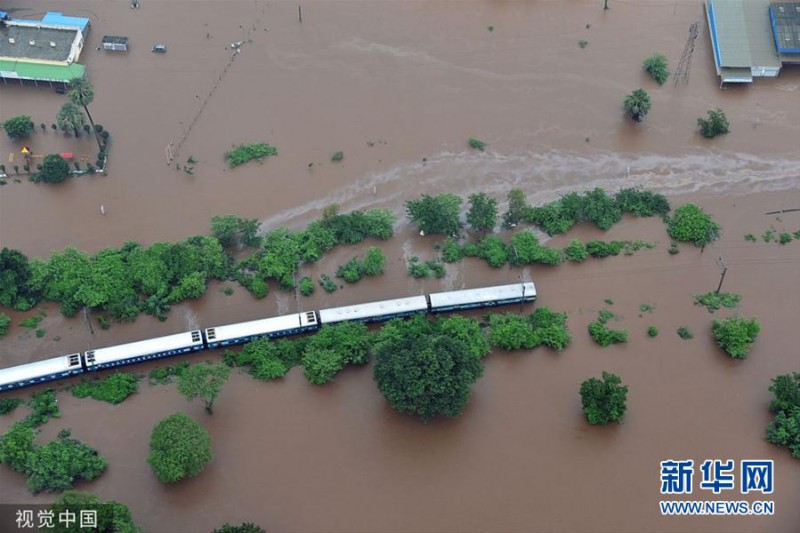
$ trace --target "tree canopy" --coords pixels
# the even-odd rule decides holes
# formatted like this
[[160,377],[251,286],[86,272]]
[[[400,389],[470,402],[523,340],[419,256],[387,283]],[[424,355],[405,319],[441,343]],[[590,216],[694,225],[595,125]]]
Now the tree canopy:
[[641,122],[648,113],[651,106],[651,101],[647,92],[642,89],[637,89],[625,97],[623,107],[630,118],[637,122]]
[[460,216],[460,211],[462,200],[459,196],[448,193],[443,193],[434,196],[423,194],[420,199],[406,201],[406,207],[409,219],[418,226],[420,230],[427,234],[433,234],[438,233],[448,235],[457,235],[461,227]]
[[497,201],[484,193],[476,193],[469,196],[470,206],[466,216],[467,222],[474,231],[489,231],[493,230],[497,222],[498,211],[497,210]]
[[441,321],[429,322],[423,317],[416,317],[408,321],[394,320],[386,324],[378,334],[374,349],[376,360],[374,376],[379,389],[396,410],[417,416],[426,422],[439,415],[454,417],[462,412],[471,394],[472,386],[483,373],[483,367],[476,346],[485,344],[485,340],[473,338],[474,330],[460,326],[455,328],[467,335],[454,335],[445,333]]
[[71,130],[78,136],[80,131],[85,123],[85,114],[76,105],[68,101],[67,103],[63,104],[56,117],[56,121],[59,127],[64,131]]
[[691,242],[697,247],[701,247],[719,238],[720,234],[720,226],[701,208],[694,204],[688,203],[681,206],[676,209],[673,216],[668,218],[667,229],[669,236],[678,241]]
[[203,362],[191,366],[185,369],[178,378],[177,385],[177,390],[190,401],[199,398],[204,401],[206,410],[209,414],[213,414],[213,404],[230,375],[230,367],[224,363],[212,364]]
[[601,380],[592,377],[581,384],[580,391],[584,413],[590,424],[600,424],[604,425],[615,421],[619,422],[623,417],[627,408],[626,401],[628,387],[621,385],[621,380],[619,376],[603,371]]
[[254,523],[247,522],[240,525],[235,526],[228,523],[225,524],[219,528],[215,529],[212,533],[267,533],[264,529]]
[[[94,494],[75,490],[69,490],[62,493],[54,502],[51,508],[54,517],[58,517],[63,512],[71,511],[78,517],[81,510],[96,510],[97,526],[91,530],[95,533],[140,533],[141,529],[135,525],[130,511],[126,505],[112,500],[102,501]],[[87,531],[87,527],[80,528],[80,521],[70,524],[56,518],[53,522],[54,527],[42,529],[50,533],[82,533]]]
[[780,375],[774,378],[769,390],[774,394],[774,398],[769,405],[769,411],[775,415],[768,427],[766,433],[767,440],[774,444],[788,448],[794,458],[800,459],[800,372],[790,374]]
[[70,176],[71,170],[69,163],[58,154],[49,154],[44,157],[41,170],[37,176],[37,180],[49,183],[58,183],[62,182]]
[[730,317],[720,321],[714,320],[712,324],[712,330],[715,338],[719,346],[728,353],[731,357],[743,359],[747,357],[751,346],[755,341],[760,331],[760,325],[755,318],[749,319],[742,317]]
[[182,413],[177,413],[160,421],[155,427],[152,433],[148,461],[159,480],[165,483],[172,483],[198,475],[212,458],[211,444],[208,432],[197,422]]
[[24,115],[20,115],[9,119],[2,123],[2,127],[10,139],[14,140],[26,137],[33,133],[35,126],[30,116]]

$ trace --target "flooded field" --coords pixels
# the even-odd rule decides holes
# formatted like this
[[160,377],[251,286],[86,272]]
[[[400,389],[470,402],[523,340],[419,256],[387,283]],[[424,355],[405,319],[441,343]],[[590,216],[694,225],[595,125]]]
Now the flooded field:
[[[800,229],[800,212],[766,217],[765,211],[800,208],[800,69],[746,87],[718,90],[705,26],[698,37],[688,84],[657,86],[639,67],[644,56],[661,51],[676,66],[692,23],[704,17],[700,2],[616,2],[604,13],[600,1],[526,2],[304,2],[302,25],[294,2],[152,2],[130,11],[127,2],[70,2],[64,13],[90,17],[93,26],[83,59],[97,92],[91,114],[113,134],[109,176],[80,177],[55,188],[12,181],[0,189],[0,244],[39,258],[70,245],[91,251],[133,240],[147,244],[206,232],[211,215],[230,213],[262,219],[266,230],[282,224],[299,229],[334,201],[350,208],[388,207],[401,214],[404,201],[423,192],[489,193],[501,200],[511,187],[521,187],[534,205],[573,190],[638,185],[704,206],[723,227],[722,239],[704,252],[688,247],[671,257],[662,221],[626,219],[607,233],[582,227],[552,241],[562,247],[569,238],[640,239],[659,243],[653,250],[575,265],[493,270],[474,260],[449,266],[444,280],[420,282],[406,275],[407,257],[433,258],[433,239],[420,237],[403,223],[384,249],[389,260],[385,276],[303,300],[277,290],[258,302],[237,285],[231,297],[215,282],[202,299],[175,307],[164,324],[148,316],[91,335],[80,318],[66,320],[48,303],[43,340],[16,327],[0,343],[2,367],[61,353],[281,313],[445,289],[536,280],[541,305],[568,312],[574,343],[560,355],[544,351],[491,354],[464,415],[424,425],[394,412],[377,391],[370,368],[346,369],[331,385],[311,386],[296,368],[281,382],[261,383],[234,372],[209,418],[199,402],[190,405],[170,386],[148,387],[118,407],[59,394],[62,417],[43,426],[42,441],[66,427],[110,460],[104,476],[78,487],[127,504],[146,531],[197,532],[229,522],[255,521],[270,531],[306,532],[533,531],[797,531],[800,526],[800,463],[763,440],[772,377],[800,369],[800,246],[744,242],[743,235],[775,228]],[[658,513],[660,460],[774,458],[776,515],[771,517],[665,518]],[[145,463],[151,429],[159,419],[184,410],[211,432],[215,459],[199,477],[172,487],[161,486]],[[759,318],[763,330],[747,361],[732,361],[714,345],[709,329],[713,316],[692,304],[692,295],[717,288],[720,255],[729,267],[723,289],[743,295],[741,313]],[[616,372],[630,388],[628,414],[619,427],[589,428],[580,412],[579,384],[604,370]],[[0,121],[20,113],[49,124],[65,98],[45,88],[0,86]],[[585,333],[606,298],[632,335],[629,344],[601,349]],[[266,141],[278,147],[279,157],[231,171],[221,157],[232,143]],[[92,154],[91,140],[38,132],[30,140],[36,154],[63,150]],[[715,106],[727,111],[731,134],[708,142],[695,133],[696,118]],[[650,92],[654,107],[643,124],[632,124],[620,110],[623,96],[640,85]],[[22,477],[2,467],[0,502],[50,502],[53,495],[30,496]],[[340,247],[302,275],[333,271],[363,247]],[[131,52],[117,55],[94,50],[105,33],[130,36]],[[177,160],[198,159],[193,177],[166,165],[164,149],[184,139]],[[54,5],[34,1],[13,15],[35,17]],[[468,136],[490,143],[486,154],[467,149]],[[2,161],[22,144],[0,139]],[[684,342],[674,332],[687,325],[696,337]],[[247,41],[231,63],[230,42]],[[169,45],[164,55],[148,52],[155,41]],[[2,432],[26,410],[0,420]],[[329,162],[333,151],[345,151],[342,163]],[[655,340],[645,334],[650,324],[662,331]],[[643,302],[656,309],[639,317]]]

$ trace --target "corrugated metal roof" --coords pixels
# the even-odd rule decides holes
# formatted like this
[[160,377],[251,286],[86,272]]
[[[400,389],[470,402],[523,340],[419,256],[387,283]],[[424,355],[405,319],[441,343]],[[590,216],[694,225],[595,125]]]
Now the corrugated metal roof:
[[773,3],[770,7],[770,14],[776,46],[781,53],[786,54],[791,54],[800,53],[800,3],[781,2],[779,3]]
[[49,82],[68,82],[71,78],[83,77],[85,72],[85,66],[75,63],[68,65],[57,65],[41,64],[18,61],[10,61],[0,60],[0,77]]
[[774,45],[769,14],[769,0],[708,0],[708,6],[713,15],[710,19],[719,57],[719,66],[723,68],[751,68],[755,67],[780,68],[781,63]]

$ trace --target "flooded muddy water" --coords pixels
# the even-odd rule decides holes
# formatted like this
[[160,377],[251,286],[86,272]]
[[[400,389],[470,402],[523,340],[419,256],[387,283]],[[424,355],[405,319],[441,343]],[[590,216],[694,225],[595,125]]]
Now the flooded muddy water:
[[[42,441],[66,427],[110,460],[106,474],[78,487],[127,504],[146,531],[198,532],[229,522],[255,521],[270,531],[304,532],[669,531],[793,532],[800,529],[800,463],[763,440],[772,377],[800,369],[800,241],[784,246],[742,239],[770,228],[800,230],[800,212],[765,217],[767,211],[800,207],[800,71],[788,69],[777,79],[720,91],[713,69],[706,27],[700,31],[688,84],[656,86],[640,69],[642,58],[658,50],[677,66],[691,23],[704,17],[700,2],[611,2],[612,10],[587,2],[304,2],[302,25],[294,2],[143,2],[137,11],[124,2],[71,2],[65,13],[90,17],[93,25],[83,59],[97,92],[92,115],[114,135],[109,175],[78,178],[55,188],[11,181],[0,189],[0,243],[39,258],[71,244],[89,251],[134,240],[148,244],[206,232],[211,215],[229,213],[262,219],[266,230],[283,224],[299,229],[333,201],[345,208],[388,207],[401,214],[404,201],[423,192],[487,192],[501,199],[512,186],[524,189],[534,204],[570,191],[638,185],[669,194],[674,205],[691,200],[705,207],[723,227],[722,239],[704,252],[688,247],[671,257],[662,221],[626,219],[606,234],[584,226],[552,241],[562,247],[570,237],[657,241],[656,249],[580,264],[495,270],[471,259],[450,266],[444,280],[416,281],[406,274],[407,257],[432,258],[435,239],[420,237],[402,222],[394,239],[381,244],[388,258],[386,275],[306,299],[276,290],[259,302],[238,286],[230,297],[214,282],[202,299],[175,307],[164,324],[148,316],[90,334],[80,318],[66,320],[48,303],[43,340],[16,328],[0,342],[3,366],[67,352],[259,317],[436,290],[535,280],[541,305],[568,312],[574,343],[560,355],[545,351],[491,354],[462,417],[423,424],[394,412],[377,391],[370,367],[347,369],[328,386],[311,386],[296,368],[282,381],[262,384],[235,372],[209,417],[198,403],[189,404],[170,386],[147,386],[118,407],[59,394],[63,417],[43,426]],[[776,515],[769,517],[663,518],[658,511],[660,460],[774,458]],[[200,476],[176,486],[162,487],[145,463],[150,433],[156,421],[177,411],[187,412],[211,432],[215,459]],[[729,268],[723,289],[742,294],[741,313],[759,318],[763,330],[747,361],[732,361],[715,346],[710,335],[711,314],[692,304],[692,295],[716,289],[721,255]],[[579,383],[605,370],[617,373],[631,390],[624,424],[607,428],[589,427],[580,412]],[[51,90],[0,85],[0,120],[23,113],[48,124],[64,100]],[[611,308],[632,335],[629,344],[601,349],[591,342],[585,328],[603,306]],[[221,156],[234,144],[261,140],[278,146],[279,157],[231,171]],[[708,143],[695,133],[695,119],[716,106],[727,112],[732,133]],[[4,467],[0,471],[0,502],[50,502],[54,495],[30,496],[22,478]],[[623,96],[641,85],[653,97],[653,109],[643,124],[632,124],[621,114]],[[34,153],[65,150],[91,154],[91,141],[38,132],[32,138]],[[364,247],[341,247],[300,275],[330,273]],[[117,55],[94,50],[105,33],[130,36],[131,52]],[[181,143],[178,160],[198,159],[193,176],[165,165],[165,145]],[[53,5],[34,1],[15,15],[32,17]],[[490,143],[485,154],[467,149],[468,136]],[[25,414],[22,410],[0,420],[0,431]],[[20,145],[2,139],[2,160]],[[230,42],[247,41],[231,64]],[[696,336],[684,342],[674,331],[688,326]],[[168,44],[164,55],[148,52],[154,42]],[[654,340],[645,335],[650,324],[662,331]],[[329,162],[338,149],[346,153],[341,164]],[[639,313],[643,302],[654,306],[653,313]]]

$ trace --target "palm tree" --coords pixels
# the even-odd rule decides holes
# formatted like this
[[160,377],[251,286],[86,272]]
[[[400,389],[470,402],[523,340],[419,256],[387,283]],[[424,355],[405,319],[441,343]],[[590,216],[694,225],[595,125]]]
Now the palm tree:
[[630,117],[637,122],[641,122],[647,114],[651,106],[650,96],[642,89],[636,89],[624,99],[624,108]]
[[71,129],[75,132],[75,136],[78,137],[80,129],[82,128],[85,121],[85,115],[73,104],[68,102],[63,105],[56,118],[58,124],[61,129],[65,131]]
[[[93,119],[88,109],[88,105],[93,101],[94,95],[94,91],[93,86],[88,78],[83,77],[72,78],[69,82],[69,88],[67,91],[67,95],[71,102],[75,105],[83,107],[85,111],[93,130],[95,129]],[[102,150],[100,139],[96,131],[95,135],[99,150]]]

